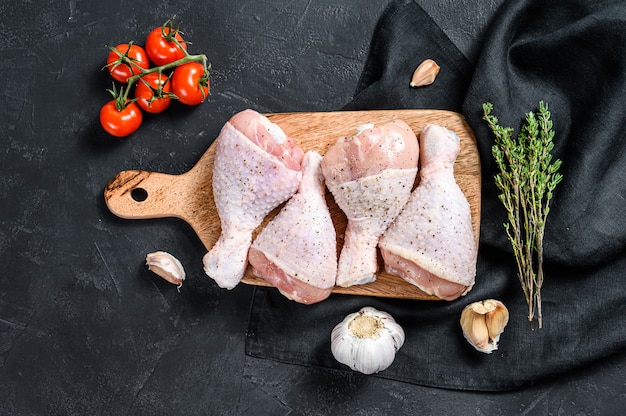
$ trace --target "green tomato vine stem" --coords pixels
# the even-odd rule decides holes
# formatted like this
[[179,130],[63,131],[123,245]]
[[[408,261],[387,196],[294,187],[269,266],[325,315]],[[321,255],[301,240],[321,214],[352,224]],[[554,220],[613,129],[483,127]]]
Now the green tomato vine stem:
[[[140,68],[141,70],[139,73],[132,76],[127,79],[127,85],[122,94],[123,96],[122,102],[125,103],[129,102],[128,97],[129,92],[134,84],[145,75],[156,72],[160,74],[166,71],[188,63],[195,62],[200,63],[203,65],[205,76],[208,79],[210,68],[207,57],[203,54],[194,55],[188,54],[185,50],[185,56],[177,60],[167,64],[150,68],[148,69]],[[121,58],[126,62],[127,58]]]

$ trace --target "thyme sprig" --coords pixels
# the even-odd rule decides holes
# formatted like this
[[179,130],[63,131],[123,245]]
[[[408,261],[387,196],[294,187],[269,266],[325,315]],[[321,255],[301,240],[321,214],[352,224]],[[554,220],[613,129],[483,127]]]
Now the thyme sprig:
[[496,117],[492,115],[493,105],[487,102],[483,104],[483,118],[488,124],[495,136],[492,153],[499,171],[495,176],[496,187],[501,191],[499,198],[507,212],[508,222],[503,224],[515,257],[520,281],[528,306],[528,320],[533,323],[536,315],[539,328],[542,328],[541,289],[544,280],[543,263],[543,245],[547,218],[550,211],[550,202],[553,196],[553,192],[562,179],[562,175],[558,171],[563,162],[552,157],[554,130],[547,104],[540,100],[537,114],[529,112],[516,138],[513,137],[514,132],[513,128],[500,126]]

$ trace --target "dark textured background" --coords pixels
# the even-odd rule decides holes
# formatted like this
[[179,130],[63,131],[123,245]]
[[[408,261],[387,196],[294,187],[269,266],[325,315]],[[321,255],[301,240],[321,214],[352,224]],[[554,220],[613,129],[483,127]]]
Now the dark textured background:
[[[203,1],[72,1],[26,2],[11,0],[0,3],[0,31],[4,38],[0,68],[0,167],[0,260],[5,269],[0,278],[0,414],[20,415],[139,414],[257,415],[398,414],[454,414],[461,409],[468,414],[611,414],[626,400],[624,357],[617,357],[561,379],[544,381],[529,389],[499,394],[482,394],[434,389],[328,369],[295,366],[244,356],[244,344],[253,287],[241,286],[229,292],[218,289],[202,272],[201,256],[206,251],[190,228],[179,220],[125,221],[110,215],[101,196],[105,183],[120,170],[141,169],[176,174],[191,169],[231,114],[249,107],[265,112],[337,110],[350,101],[364,63],[375,24],[388,1],[272,0],[261,2]],[[106,46],[132,40],[142,43],[148,31],[176,13],[193,51],[206,53],[213,66],[213,92],[208,102],[193,109],[174,104],[165,114],[146,117],[140,131],[121,142],[106,136],[97,122],[98,109],[108,98],[109,79],[102,68],[107,54]],[[483,31],[500,1],[465,0],[456,2],[420,0],[421,4],[470,61],[475,59]],[[143,257],[153,250],[166,250],[177,256],[185,266],[189,277],[180,292],[145,269]]]

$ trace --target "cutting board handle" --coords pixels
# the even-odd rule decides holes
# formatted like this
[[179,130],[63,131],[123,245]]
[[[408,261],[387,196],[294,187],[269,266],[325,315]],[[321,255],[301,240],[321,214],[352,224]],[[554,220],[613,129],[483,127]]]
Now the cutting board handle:
[[127,219],[147,219],[169,217],[185,217],[184,206],[180,202],[180,196],[175,190],[180,189],[186,189],[182,186],[173,188],[172,183],[180,181],[182,175],[174,175],[138,170],[127,170],[119,173],[106,185],[104,192],[105,201],[110,211],[119,217]]
[[199,163],[187,172],[177,175],[139,170],[129,170],[120,172],[110,180],[104,190],[104,199],[110,211],[118,217],[126,219],[148,219],[172,217],[179,218],[188,223],[206,246],[211,248],[214,243],[210,229],[220,229],[219,216],[207,208],[214,205],[212,189],[212,159],[203,159],[206,163]]

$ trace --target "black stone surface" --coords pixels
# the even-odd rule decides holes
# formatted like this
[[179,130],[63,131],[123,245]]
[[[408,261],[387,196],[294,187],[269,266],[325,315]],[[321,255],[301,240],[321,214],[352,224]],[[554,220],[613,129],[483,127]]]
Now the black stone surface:
[[[203,275],[201,259],[205,249],[188,225],[179,220],[126,221],[108,212],[101,193],[108,180],[123,169],[141,169],[176,174],[190,170],[231,115],[250,106],[262,112],[337,110],[349,102],[361,72],[376,21],[388,1],[270,0],[261,2],[203,1],[136,1],[90,2],[86,0],[35,2],[8,0],[0,4],[0,32],[3,36],[0,65],[0,260],[4,270],[0,276],[0,415],[315,415],[460,414],[522,415],[619,414],[626,401],[625,356],[617,356],[564,378],[546,381],[524,390],[495,394],[441,390],[321,368],[289,365],[245,356],[244,347],[253,287],[243,286],[224,292]],[[213,93],[207,102],[195,108],[173,105],[164,115],[147,116],[138,133],[120,141],[107,136],[98,125],[98,110],[109,98],[110,79],[103,70],[108,46],[131,40],[142,43],[147,32],[175,14],[194,52],[206,53],[213,66]],[[421,0],[422,5],[469,60],[475,59],[484,28],[500,1],[467,0],[455,2]],[[169,251],[184,263],[189,278],[179,291],[144,268],[145,254],[157,250]]]

